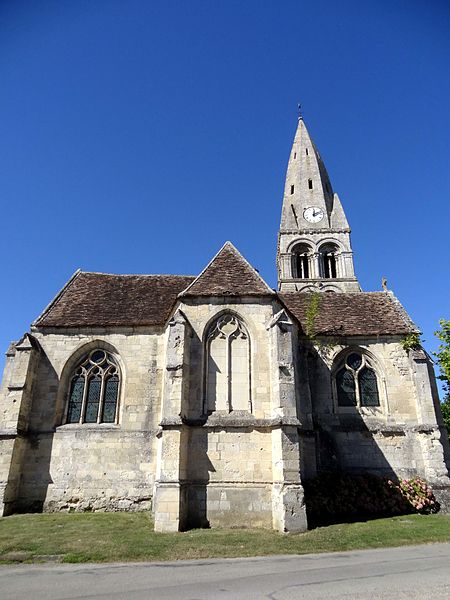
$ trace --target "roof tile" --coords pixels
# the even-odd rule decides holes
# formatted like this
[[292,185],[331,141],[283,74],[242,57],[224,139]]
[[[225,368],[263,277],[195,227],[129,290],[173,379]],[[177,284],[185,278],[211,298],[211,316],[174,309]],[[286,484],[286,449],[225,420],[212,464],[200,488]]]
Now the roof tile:
[[189,287],[183,292],[182,296],[258,296],[275,294],[258,273],[230,242],[226,242],[218,253]]
[[[391,293],[381,292],[357,292],[353,293],[320,293],[319,298],[318,312],[314,322],[314,333],[318,335],[344,336],[357,335],[371,336],[401,334],[416,332],[416,328],[399,302]],[[304,332],[306,328],[307,312],[311,297],[311,293],[285,293],[279,295],[286,307],[296,318],[301,325]]]
[[79,272],[50,306],[34,324],[39,327],[73,327],[163,325],[169,317],[178,295],[183,290],[193,281],[196,277],[168,275],[116,275],[97,273]]

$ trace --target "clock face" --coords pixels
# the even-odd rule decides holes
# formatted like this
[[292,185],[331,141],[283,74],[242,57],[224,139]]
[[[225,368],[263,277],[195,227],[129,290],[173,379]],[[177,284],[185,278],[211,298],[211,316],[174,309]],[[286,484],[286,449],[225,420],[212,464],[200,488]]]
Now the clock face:
[[304,210],[303,215],[304,219],[309,222],[312,223],[316,223],[320,222],[323,218],[324,214],[323,210],[317,207],[309,207]]

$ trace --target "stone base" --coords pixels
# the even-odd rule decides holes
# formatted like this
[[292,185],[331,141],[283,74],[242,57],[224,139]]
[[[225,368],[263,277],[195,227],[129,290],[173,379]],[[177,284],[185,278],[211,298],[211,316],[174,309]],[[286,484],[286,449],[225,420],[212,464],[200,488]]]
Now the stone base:
[[304,532],[308,530],[306,510],[304,499],[304,491],[302,486],[298,484],[281,484],[273,484],[272,496],[273,516],[273,528],[283,532],[290,532],[295,533]]
[[180,530],[180,484],[176,483],[167,483],[157,482],[155,486],[154,503],[154,530],[158,532],[175,532]]
[[271,495],[270,484],[241,484],[227,485],[216,483],[207,486],[206,491],[207,498],[206,505],[208,523],[212,527],[237,528],[270,528],[272,519]]
[[446,514],[450,514],[450,486],[441,487],[431,486],[436,499],[439,503],[440,507],[440,513]]

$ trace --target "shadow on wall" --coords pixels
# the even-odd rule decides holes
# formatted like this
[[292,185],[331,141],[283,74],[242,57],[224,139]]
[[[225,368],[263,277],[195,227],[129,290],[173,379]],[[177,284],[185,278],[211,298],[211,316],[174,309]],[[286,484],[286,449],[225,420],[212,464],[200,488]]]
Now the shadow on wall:
[[[394,478],[396,474],[394,470],[357,407],[347,407],[341,412],[335,412],[333,403],[332,374],[330,368],[317,351],[313,349],[308,356],[308,376],[313,412],[313,424],[316,435],[317,472],[349,472],[354,473],[371,472],[377,475]],[[406,434],[400,426],[384,432],[386,436],[394,436],[404,438]],[[383,422],[374,417],[371,422],[378,421],[381,429],[385,426]]]
[[20,481],[17,496],[12,508],[16,512],[42,512],[47,495],[49,485],[53,483],[50,471],[55,423],[56,400],[59,383],[59,378],[47,357],[42,352],[40,359],[31,409],[28,431],[24,433],[21,460],[17,466],[20,470]]
[[[309,525],[313,527],[333,523],[353,521],[421,511],[438,512],[439,504],[423,480],[417,479],[417,469],[405,463],[407,454],[413,455],[417,451],[415,440],[409,438],[401,425],[388,425],[375,414],[370,417],[371,429],[357,407],[347,407],[342,411],[334,411],[333,405],[332,373],[327,364],[314,349],[308,359],[308,377],[313,409],[313,422],[316,435],[317,479],[305,480],[305,496]],[[401,452],[404,458],[396,465],[391,463],[374,435],[375,429],[392,452]],[[411,483],[405,484],[409,488],[402,491],[399,477],[411,479]],[[328,392],[324,396],[325,382],[328,381]]]
[[188,427],[183,431],[181,443],[181,455],[184,461],[183,468],[186,477],[182,489],[182,509],[181,530],[197,528],[210,528],[208,517],[208,485],[211,473],[216,471],[208,456],[208,428],[193,425]]

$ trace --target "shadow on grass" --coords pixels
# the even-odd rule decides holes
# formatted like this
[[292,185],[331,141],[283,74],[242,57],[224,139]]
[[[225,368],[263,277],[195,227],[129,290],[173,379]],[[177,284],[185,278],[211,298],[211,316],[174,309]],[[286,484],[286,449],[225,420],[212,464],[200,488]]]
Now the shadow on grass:
[[408,480],[393,480],[366,473],[357,475],[333,472],[335,473],[325,473],[305,483],[305,499],[309,528],[314,529],[319,527],[344,523],[353,523],[416,513],[427,514],[437,513],[440,507],[432,491],[424,481],[419,478]]

